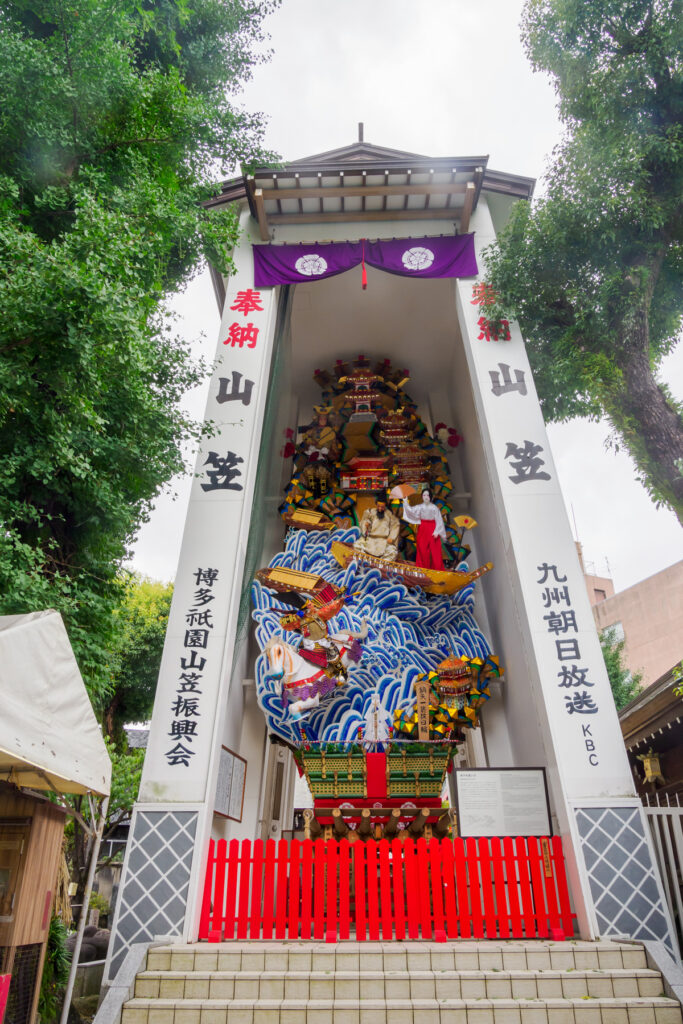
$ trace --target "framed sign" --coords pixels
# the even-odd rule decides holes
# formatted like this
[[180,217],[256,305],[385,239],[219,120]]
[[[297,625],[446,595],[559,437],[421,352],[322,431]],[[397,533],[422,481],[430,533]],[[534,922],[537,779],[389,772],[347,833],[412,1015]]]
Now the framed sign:
[[217,787],[214,813],[222,817],[239,822],[242,820],[246,777],[247,761],[223,745],[220,756]]
[[460,837],[495,836],[551,836],[550,809],[544,768],[487,768],[483,769],[455,769],[454,774],[454,786],[458,833]]

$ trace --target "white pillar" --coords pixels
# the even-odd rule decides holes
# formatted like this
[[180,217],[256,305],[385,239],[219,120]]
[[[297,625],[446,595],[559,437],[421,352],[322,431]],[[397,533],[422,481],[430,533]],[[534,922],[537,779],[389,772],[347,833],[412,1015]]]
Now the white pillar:
[[[234,253],[235,271],[229,281],[204,419],[216,425],[212,436],[202,439],[197,458],[138,801],[133,814],[105,979],[113,979],[130,944],[163,936],[187,940],[196,937],[201,896],[201,884],[212,823],[220,753],[230,703],[242,717],[242,680],[235,677],[230,695],[236,630],[269,374],[276,327],[279,289],[253,289],[252,221],[247,212],[242,216],[243,240]],[[261,772],[261,750],[258,763],[251,770]],[[234,733],[241,735],[241,720]]]
[[[499,533],[496,543],[504,564],[497,563],[498,602],[507,601],[509,652],[502,636],[509,687],[515,688],[515,671],[521,692],[529,696],[532,707],[520,708],[514,691],[507,698],[540,729],[553,801],[567,852],[579,920],[583,935],[615,933],[666,940],[670,927],[641,806],[635,792],[609,682],[524,345],[518,326],[510,324],[508,337],[492,338],[485,297],[470,279],[456,281],[458,314],[483,452]],[[486,281],[484,250],[496,237],[484,196],[472,220],[480,274],[477,285]],[[518,649],[517,664],[509,665],[511,649]],[[507,594],[501,590],[501,579],[511,588]]]

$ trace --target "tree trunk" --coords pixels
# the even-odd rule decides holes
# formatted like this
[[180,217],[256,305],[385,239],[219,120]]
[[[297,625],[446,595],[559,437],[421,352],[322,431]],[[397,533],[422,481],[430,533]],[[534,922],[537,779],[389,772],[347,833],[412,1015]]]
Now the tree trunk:
[[644,477],[644,481],[656,500],[666,502],[673,510],[683,526],[683,420],[653,376],[648,356],[647,342],[643,345],[628,344],[618,362],[623,375],[622,387],[610,394],[605,404],[610,417]]

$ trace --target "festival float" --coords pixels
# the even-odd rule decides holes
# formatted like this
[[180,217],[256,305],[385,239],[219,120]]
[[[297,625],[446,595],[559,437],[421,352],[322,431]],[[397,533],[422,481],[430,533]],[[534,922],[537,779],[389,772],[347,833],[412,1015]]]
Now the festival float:
[[284,548],[256,573],[251,594],[260,655],[256,665],[256,694],[272,739],[289,747],[314,800],[305,817],[306,837],[373,838],[453,834],[457,825],[444,797],[447,774],[467,729],[477,729],[482,707],[491,696],[489,682],[503,671],[474,617],[474,585],[494,567],[488,562],[471,568],[465,535],[478,525],[471,516],[456,513],[446,445],[428,430],[408,392],[409,372],[385,359],[373,366],[362,354],[349,363],[338,359],[332,371],[316,369],[313,377],[323,391],[311,422],[298,427],[298,441],[287,451],[294,467],[279,510],[285,529]]

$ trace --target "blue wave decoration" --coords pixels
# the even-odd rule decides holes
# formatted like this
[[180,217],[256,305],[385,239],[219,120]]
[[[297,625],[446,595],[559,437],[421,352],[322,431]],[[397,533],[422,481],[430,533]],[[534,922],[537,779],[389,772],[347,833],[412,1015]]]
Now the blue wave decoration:
[[[258,656],[255,669],[257,698],[271,732],[296,747],[302,743],[301,722],[310,741],[349,743],[356,740],[374,693],[379,693],[382,706],[390,712],[409,706],[414,699],[412,688],[416,675],[433,670],[447,656],[485,657],[492,652],[474,617],[474,583],[452,596],[432,596],[394,580],[384,580],[376,569],[366,569],[353,562],[343,570],[330,552],[333,540],[350,545],[360,535],[357,528],[321,533],[289,530],[284,549],[269,562],[269,567],[286,567],[320,575],[352,595],[340,613],[328,625],[331,633],[348,630],[359,633],[365,620],[369,634],[362,644],[362,660],[348,669],[348,685],[338,689],[301,720],[294,717],[281,696],[281,681],[272,676],[266,654]],[[291,609],[256,581],[252,585],[253,618],[256,624],[256,640],[262,651],[273,637],[296,646],[295,634],[284,632],[278,617]],[[459,568],[467,572],[466,561]]]

